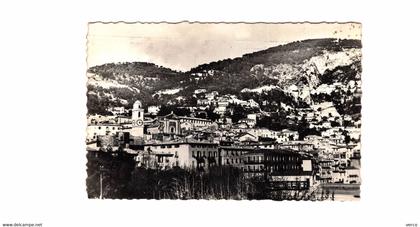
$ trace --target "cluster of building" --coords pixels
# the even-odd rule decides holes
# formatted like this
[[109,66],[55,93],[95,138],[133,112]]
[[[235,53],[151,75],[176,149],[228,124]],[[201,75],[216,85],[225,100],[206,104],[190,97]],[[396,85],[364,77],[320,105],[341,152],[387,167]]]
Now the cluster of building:
[[[326,135],[318,136],[312,135],[306,136],[303,140],[299,140],[299,132],[287,129],[276,131],[255,127],[260,114],[251,114],[235,123],[229,117],[223,117],[215,121],[209,119],[186,116],[178,116],[172,113],[165,116],[156,116],[158,109],[154,107],[149,107],[146,113],[140,101],[135,101],[130,118],[125,115],[125,111],[120,109],[112,116],[89,115],[86,141],[88,150],[110,152],[126,152],[135,154],[138,167],[160,169],[176,168],[195,169],[205,171],[214,166],[230,166],[242,169],[244,177],[274,182],[276,187],[290,189],[307,189],[319,183],[360,183],[360,146],[353,144],[344,145],[333,136],[339,135],[332,127],[330,131],[325,131]],[[236,97],[222,97],[217,100],[217,107],[223,107],[223,99],[227,99],[225,107]],[[217,95],[213,93],[206,94],[206,100],[214,100]],[[254,105],[251,99],[240,105]]]
[[247,100],[243,100],[239,99],[236,95],[232,95],[228,94],[220,96],[217,91],[208,92],[204,89],[198,89],[194,91],[194,97],[197,98],[197,106],[205,108],[210,105],[216,106],[214,112],[222,116],[229,112],[232,113],[233,109],[232,110],[231,105],[238,105],[249,108],[258,108],[260,107],[258,103],[252,99]]

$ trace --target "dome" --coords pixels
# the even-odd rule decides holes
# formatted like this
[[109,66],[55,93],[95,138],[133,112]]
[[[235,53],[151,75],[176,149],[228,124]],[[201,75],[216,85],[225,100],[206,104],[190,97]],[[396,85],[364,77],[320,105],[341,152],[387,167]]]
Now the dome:
[[142,104],[141,101],[137,100],[134,104],[134,108],[138,107],[136,108],[142,108]]

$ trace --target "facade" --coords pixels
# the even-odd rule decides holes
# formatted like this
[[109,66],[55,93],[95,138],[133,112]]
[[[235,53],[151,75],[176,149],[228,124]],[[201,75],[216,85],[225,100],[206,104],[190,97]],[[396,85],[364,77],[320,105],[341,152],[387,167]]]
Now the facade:
[[174,135],[180,135],[181,133],[181,123],[179,119],[171,118],[166,118],[159,120],[160,124],[160,129],[161,133],[165,134]]
[[304,139],[303,139],[305,142],[314,144],[314,148],[318,148],[321,147],[324,141],[324,140],[321,136],[315,135],[308,135],[307,137],[306,135]]
[[271,176],[270,182],[271,186],[271,189],[284,190],[307,190],[314,185],[315,181],[313,175],[309,172],[303,172],[299,174],[283,175],[275,175]]
[[299,190],[307,189],[313,185],[314,176],[312,166],[312,160],[304,157],[292,151],[286,150],[265,150],[262,149],[250,152],[243,155],[243,170],[246,178],[260,178],[269,180],[272,188],[293,189],[301,189]]
[[222,165],[227,165],[236,167],[241,168],[243,165],[243,161],[242,157],[249,152],[255,150],[255,148],[251,147],[240,146],[236,146],[228,145],[230,146],[225,146],[221,145],[223,146],[219,146],[219,152],[220,156],[219,163]]
[[88,124],[86,134],[87,132],[86,138],[86,142],[89,142],[96,141],[100,136],[115,135],[123,129],[122,126],[121,126],[117,124],[97,124],[95,125],[89,125]]
[[345,170],[337,169],[338,170],[333,170],[332,173],[332,183],[344,183],[346,176],[346,172]]
[[359,168],[351,167],[351,166],[344,169],[345,170],[345,174],[344,183],[347,184],[360,184],[361,182],[360,174],[360,170]]
[[299,133],[296,131],[288,130],[287,128],[276,134],[276,138],[279,143],[284,142],[295,140],[298,140],[299,136]]
[[320,183],[330,183],[333,181],[332,174],[334,161],[332,160],[321,160],[320,162],[319,160],[319,165],[320,171],[319,169],[318,179]]
[[139,153],[138,158],[140,166],[147,164],[140,161],[145,157],[152,158],[153,163],[156,163],[155,168],[166,168],[179,167],[188,169],[197,168],[202,169],[206,169],[210,166],[218,164],[219,156],[218,151],[217,144],[213,143],[189,142],[166,142],[168,143],[145,144],[143,152]]
[[268,142],[260,141],[257,143],[249,144],[249,146],[261,149],[276,149],[277,147],[277,143],[275,142]]
[[289,142],[285,142],[277,145],[279,146],[277,147],[284,149],[289,149],[295,151],[307,151],[305,152],[313,151],[314,149],[314,144],[303,141],[287,141]]
[[178,117],[181,123],[189,123],[194,127],[200,128],[201,127],[209,127],[212,123],[212,121],[207,119],[198,118],[190,117],[184,117],[180,116]]

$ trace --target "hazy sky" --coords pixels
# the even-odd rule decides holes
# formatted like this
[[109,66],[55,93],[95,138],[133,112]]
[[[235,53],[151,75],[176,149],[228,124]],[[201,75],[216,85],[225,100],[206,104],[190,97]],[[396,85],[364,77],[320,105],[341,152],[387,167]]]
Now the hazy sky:
[[113,62],[132,62],[136,61],[149,62],[176,70],[186,71],[200,64],[230,58],[239,57],[247,53],[253,52],[293,41],[316,38],[342,38],[361,39],[361,25],[356,23],[338,24],[311,24],[307,23],[295,24],[210,24],[188,23],[184,22],[175,24],[157,23],[142,24],[138,23],[127,24],[123,23],[89,23],[88,42],[88,67]]

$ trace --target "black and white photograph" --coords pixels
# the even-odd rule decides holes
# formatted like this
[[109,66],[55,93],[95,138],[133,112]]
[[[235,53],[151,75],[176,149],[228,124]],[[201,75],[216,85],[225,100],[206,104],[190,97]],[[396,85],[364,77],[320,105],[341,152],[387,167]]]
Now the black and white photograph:
[[361,144],[362,54],[361,23],[194,23],[190,22],[170,23],[108,23],[94,22],[89,24],[87,38],[87,119],[86,142],[87,171],[86,188],[88,198],[99,199],[251,200],[344,201],[360,201],[362,148]]
[[418,4],[414,1],[384,1],[379,4],[372,1],[355,0],[347,2],[302,0],[298,1],[155,0],[83,1],[0,1],[0,85],[0,142],[0,227],[128,227],[132,226],[211,227],[219,226],[238,227],[418,227],[420,222],[419,114],[420,86],[419,66],[420,38]]

